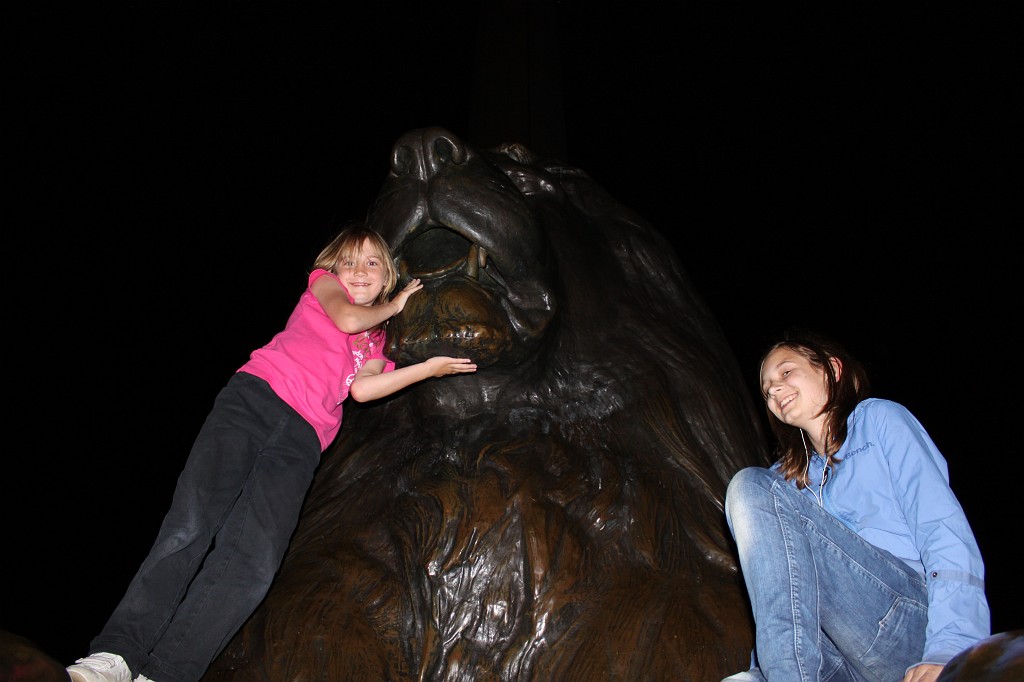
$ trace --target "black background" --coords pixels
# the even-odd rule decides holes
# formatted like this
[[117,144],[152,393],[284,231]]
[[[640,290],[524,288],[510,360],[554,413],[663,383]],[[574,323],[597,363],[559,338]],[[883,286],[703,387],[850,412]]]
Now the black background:
[[[377,3],[370,7],[212,2],[119,6],[72,14],[50,6],[15,22],[5,109],[15,116],[5,135],[9,198],[4,240],[7,379],[2,515],[5,542],[0,628],[26,636],[63,662],[84,654],[149,547],[189,448],[219,388],[240,364],[282,327],[302,288],[312,259],[342,220],[364,213],[385,176],[391,144],[406,130],[439,124],[473,141],[475,69],[481,31],[477,2]],[[752,388],[759,352],[784,326],[801,322],[835,335],[868,364],[877,394],[908,405],[929,430],[950,463],[951,479],[982,546],[995,631],[1024,627],[1020,589],[1013,584],[1022,468],[1018,442],[1019,183],[1010,182],[1019,161],[1020,26],[1008,10],[937,4],[902,10],[787,5],[787,9],[681,3],[647,10],[623,3],[533,2],[554,11],[561,86],[549,125],[564,122],[564,157],[670,237],[685,270],[718,317]],[[509,71],[525,55],[508,53]]]

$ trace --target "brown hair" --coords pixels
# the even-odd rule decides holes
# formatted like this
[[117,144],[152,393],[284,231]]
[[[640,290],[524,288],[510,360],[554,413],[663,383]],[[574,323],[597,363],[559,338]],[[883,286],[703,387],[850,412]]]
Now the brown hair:
[[[822,412],[826,417],[824,435],[826,452],[820,454],[825,455],[830,463],[840,461],[833,458],[846,439],[848,418],[858,403],[869,396],[870,382],[864,367],[838,343],[816,332],[795,328],[786,331],[781,339],[764,352],[758,365],[759,372],[768,356],[777,349],[785,348],[801,355],[824,374],[826,399]],[[802,488],[809,483],[806,472],[807,450],[800,428],[785,424],[767,409],[767,395],[762,390],[771,429],[777,440],[776,453],[780,460],[780,471],[787,480],[796,479],[797,487]],[[839,360],[841,370],[837,375],[831,359]]]

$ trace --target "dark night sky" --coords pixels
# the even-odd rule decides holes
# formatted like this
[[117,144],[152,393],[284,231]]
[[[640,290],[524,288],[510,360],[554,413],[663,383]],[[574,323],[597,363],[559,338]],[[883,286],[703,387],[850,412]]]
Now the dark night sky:
[[[380,3],[381,9],[296,10],[293,4],[214,3],[69,15],[45,8],[22,24],[6,106],[18,119],[5,135],[17,209],[5,222],[9,407],[2,515],[6,538],[0,629],[27,636],[62,662],[83,655],[150,545],[184,459],[217,391],[249,354],[281,328],[303,286],[310,261],[341,220],[364,213],[384,177],[391,144],[407,130],[437,124],[470,138],[479,22],[476,2]],[[1013,445],[1022,407],[1014,374],[1019,285],[1018,210],[1006,170],[1019,155],[1020,40],[1009,11],[930,4],[918,11],[722,8],[625,9],[625,3],[556,2],[566,158],[671,238],[685,270],[718,317],[745,373],[753,378],[760,349],[789,323],[811,324],[844,340],[872,371],[877,395],[900,401],[916,413],[948,458],[952,479],[985,554],[995,630],[1024,627],[1024,609],[1011,572],[1020,534],[1015,497],[1024,467]]]

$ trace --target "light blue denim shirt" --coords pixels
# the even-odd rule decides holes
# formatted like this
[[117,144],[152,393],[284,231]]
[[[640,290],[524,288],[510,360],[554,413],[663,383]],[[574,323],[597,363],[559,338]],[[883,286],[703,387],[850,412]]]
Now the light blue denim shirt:
[[[870,543],[892,553],[921,574],[927,582],[929,611],[923,662],[945,665],[953,656],[990,634],[990,613],[984,590],[984,566],[978,545],[961,506],[949,485],[947,463],[920,422],[901,404],[872,397],[859,403],[849,418],[847,438],[837,455],[840,460],[831,470],[824,486],[814,484],[802,490],[837,518]],[[809,473],[811,481],[821,482],[825,460],[816,453],[811,458]]]

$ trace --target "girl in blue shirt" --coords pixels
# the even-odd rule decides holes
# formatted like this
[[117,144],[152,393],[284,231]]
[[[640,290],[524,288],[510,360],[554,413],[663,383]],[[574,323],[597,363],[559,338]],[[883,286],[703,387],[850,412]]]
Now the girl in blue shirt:
[[869,397],[869,380],[862,366],[835,342],[810,332],[795,332],[768,349],[760,363],[760,386],[781,457],[770,469],[752,467],[738,472],[727,489],[726,516],[735,541],[756,624],[755,667],[727,680],[873,680],[934,681],[951,657],[990,635],[990,614],[984,591],[984,567],[974,535],[949,484],[946,462],[921,424],[903,405]]

